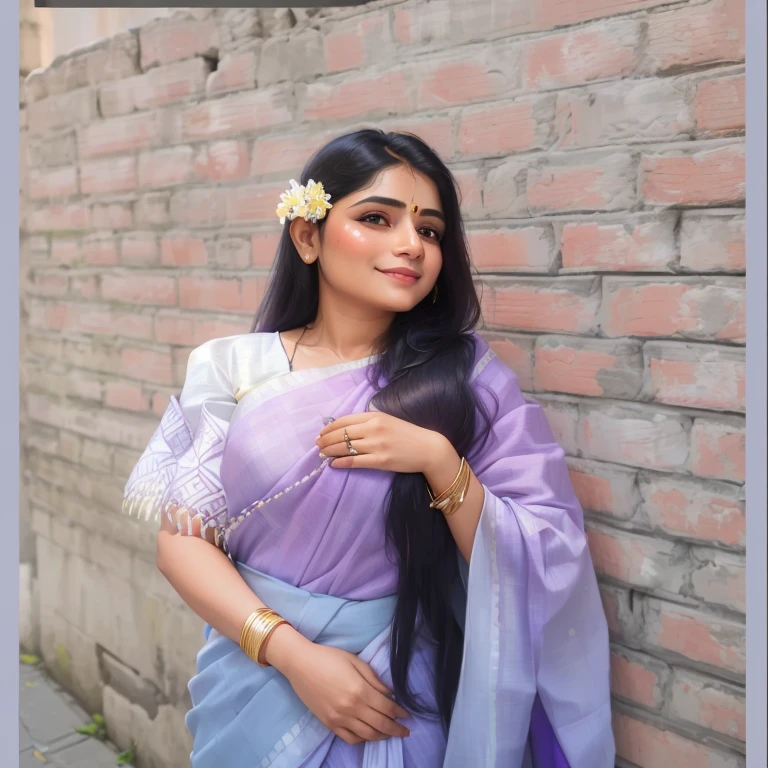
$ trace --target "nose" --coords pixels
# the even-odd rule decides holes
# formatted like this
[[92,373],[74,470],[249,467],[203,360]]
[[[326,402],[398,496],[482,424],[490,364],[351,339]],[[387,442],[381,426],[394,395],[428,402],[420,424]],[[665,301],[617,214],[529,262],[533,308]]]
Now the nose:
[[397,229],[398,233],[397,246],[394,250],[395,255],[403,256],[412,259],[416,259],[424,256],[424,247],[421,238],[410,217],[404,217],[400,227]]

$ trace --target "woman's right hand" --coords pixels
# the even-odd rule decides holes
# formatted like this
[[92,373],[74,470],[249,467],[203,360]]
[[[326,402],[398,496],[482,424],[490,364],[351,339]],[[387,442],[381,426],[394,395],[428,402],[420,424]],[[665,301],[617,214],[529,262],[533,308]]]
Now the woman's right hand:
[[[370,666],[351,653],[337,648],[315,644],[303,637],[296,648],[297,638],[292,637],[293,652],[281,654],[282,659],[272,662],[288,679],[297,695],[313,714],[330,730],[348,744],[380,740],[392,737],[407,737],[411,732],[394,718],[407,718],[409,714],[391,698],[392,693],[377,677]],[[278,637],[279,627],[267,645],[267,661],[280,644],[282,650],[288,650],[282,641],[288,641],[288,636]]]

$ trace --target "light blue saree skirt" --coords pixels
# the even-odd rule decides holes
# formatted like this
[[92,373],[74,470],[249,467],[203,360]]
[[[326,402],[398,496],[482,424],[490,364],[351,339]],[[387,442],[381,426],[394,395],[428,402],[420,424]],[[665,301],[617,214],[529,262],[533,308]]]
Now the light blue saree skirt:
[[[295,693],[287,679],[271,667],[261,667],[245,655],[240,646],[211,628],[206,643],[197,656],[197,673],[188,684],[193,706],[186,716],[186,724],[193,738],[192,768],[293,768],[304,765],[329,734],[328,729],[312,715]],[[303,635],[314,642],[339,648],[357,654],[365,661],[388,639],[396,599],[395,595],[363,602],[312,593],[292,586],[238,563],[237,570],[259,598],[288,621]]]

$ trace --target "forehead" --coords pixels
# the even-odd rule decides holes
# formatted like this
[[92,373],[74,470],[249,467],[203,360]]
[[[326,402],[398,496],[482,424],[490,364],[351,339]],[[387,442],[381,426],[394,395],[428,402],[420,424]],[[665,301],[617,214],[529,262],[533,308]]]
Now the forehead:
[[428,207],[442,210],[439,194],[435,183],[425,175],[408,166],[398,165],[386,169],[379,174],[370,185],[349,196],[349,202],[374,194],[395,198],[406,203],[415,202],[422,207]]

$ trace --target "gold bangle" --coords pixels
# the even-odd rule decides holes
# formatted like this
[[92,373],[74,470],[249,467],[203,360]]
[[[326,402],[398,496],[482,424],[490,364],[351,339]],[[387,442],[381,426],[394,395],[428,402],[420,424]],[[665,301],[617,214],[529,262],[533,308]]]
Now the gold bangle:
[[449,516],[455,513],[464,501],[471,479],[471,469],[462,456],[460,467],[456,477],[449,487],[436,497],[432,493],[427,483],[428,492],[432,501],[429,507],[439,509],[444,515]]
[[261,666],[265,667],[270,666],[267,662],[262,660],[266,642],[276,628],[280,625],[289,623],[273,610],[265,607],[257,610],[248,617],[241,632],[240,646],[246,655]]
[[257,657],[257,662],[260,666],[267,667],[272,666],[266,661],[265,656],[267,643],[274,632],[278,627],[284,624],[289,624],[289,622],[281,617],[278,617],[278,620],[272,623],[272,624],[266,631],[262,637]]
[[240,639],[240,647],[249,655],[248,650],[252,639],[253,629],[255,625],[257,625],[262,615],[272,612],[270,608],[264,607],[253,612],[246,620],[241,630]]
[[240,637],[240,645],[243,649],[249,632],[253,624],[260,615],[266,612],[270,611],[270,608],[263,607],[258,609],[248,616],[241,630]]
[[430,497],[433,502],[429,505],[433,508],[440,502],[452,494],[460,481],[466,463],[464,457],[461,457],[460,467],[456,476],[451,484],[441,493],[436,496],[434,496],[428,484],[427,486]]

